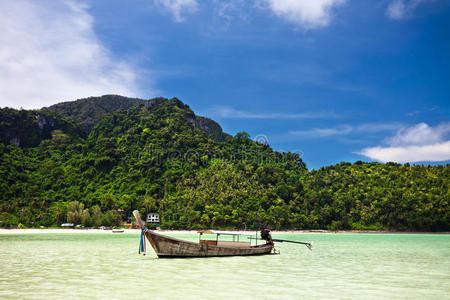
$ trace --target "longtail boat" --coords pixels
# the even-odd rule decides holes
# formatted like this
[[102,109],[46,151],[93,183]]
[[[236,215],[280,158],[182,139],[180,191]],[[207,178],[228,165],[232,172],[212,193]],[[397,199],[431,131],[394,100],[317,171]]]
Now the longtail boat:
[[[249,240],[255,239],[256,243],[253,245],[248,241],[239,240],[241,236],[255,236],[252,234],[246,234],[234,232],[230,232],[210,230],[201,230],[197,232],[200,234],[198,243],[178,239],[160,234],[146,228],[144,223],[141,219],[138,210],[132,211],[141,230],[141,243],[139,249],[139,253],[145,254],[145,239],[147,239],[159,258],[204,257],[235,256],[240,256],[259,255],[275,253],[274,243],[268,229],[261,230],[261,238],[254,237]],[[202,239],[203,234],[216,234],[216,240]],[[222,241],[218,239],[223,235],[232,236],[233,241]],[[264,241],[258,245],[258,240]],[[282,241],[291,242],[286,240],[276,240],[282,242]],[[310,243],[296,242],[298,243],[309,244]]]

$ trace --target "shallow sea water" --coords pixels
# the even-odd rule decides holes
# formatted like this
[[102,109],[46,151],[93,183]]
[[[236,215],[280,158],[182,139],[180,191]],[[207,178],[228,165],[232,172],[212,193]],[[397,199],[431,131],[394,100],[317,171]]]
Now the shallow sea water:
[[[202,258],[180,259],[158,259],[148,243],[146,256],[137,255],[139,235],[126,233],[120,234],[45,234],[0,235],[0,299],[207,299],[385,299],[450,299],[450,235],[412,234],[338,234],[328,233],[294,234],[273,234],[274,238],[282,238],[300,241],[314,241],[313,251],[309,251],[304,245],[277,243],[282,254],[248,257]],[[196,241],[198,236],[191,234],[171,234],[176,237]]]

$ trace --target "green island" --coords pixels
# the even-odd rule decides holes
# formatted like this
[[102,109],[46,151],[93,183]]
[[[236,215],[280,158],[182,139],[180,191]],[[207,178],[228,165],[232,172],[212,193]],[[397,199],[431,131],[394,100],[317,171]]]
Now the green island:
[[251,140],[249,134],[242,132],[232,136],[223,132],[219,124],[210,119],[198,116],[185,104],[176,98],[171,99],[159,98],[144,100],[111,95],[61,103],[37,110],[0,109],[0,226],[8,228],[23,227],[56,226],[68,222],[90,227],[107,226],[119,226],[136,208],[143,214],[157,211],[161,216],[161,228],[170,229],[232,228],[237,229],[309,229],[354,230],[433,231],[450,231],[450,165],[432,166],[368,162],[342,163],[310,171],[297,153],[279,153],[266,144]]

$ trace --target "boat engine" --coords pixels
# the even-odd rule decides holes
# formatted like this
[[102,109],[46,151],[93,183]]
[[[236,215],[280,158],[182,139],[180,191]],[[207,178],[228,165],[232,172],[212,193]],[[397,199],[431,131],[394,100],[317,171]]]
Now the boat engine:
[[274,243],[272,242],[272,238],[270,234],[270,230],[268,229],[263,229],[263,231],[262,229],[260,233],[261,235],[261,239],[265,240],[270,243]]

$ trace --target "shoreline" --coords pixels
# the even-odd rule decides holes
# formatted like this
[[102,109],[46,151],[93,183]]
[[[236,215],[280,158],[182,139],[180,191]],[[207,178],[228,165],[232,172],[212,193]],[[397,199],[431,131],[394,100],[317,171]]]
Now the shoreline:
[[[396,231],[354,230],[339,230],[335,231],[323,230],[272,230],[271,234],[348,234],[450,234],[450,232],[410,232]],[[106,234],[113,233],[112,230],[96,229],[78,229],[56,228],[42,229],[44,228],[31,228],[29,229],[0,229],[0,235],[23,234],[44,234],[48,233],[55,234],[81,234],[85,233]],[[155,232],[165,234],[196,234],[198,230],[159,230]],[[123,234],[140,234],[140,229],[124,229]],[[233,230],[232,231],[243,233],[255,233],[255,231]]]

